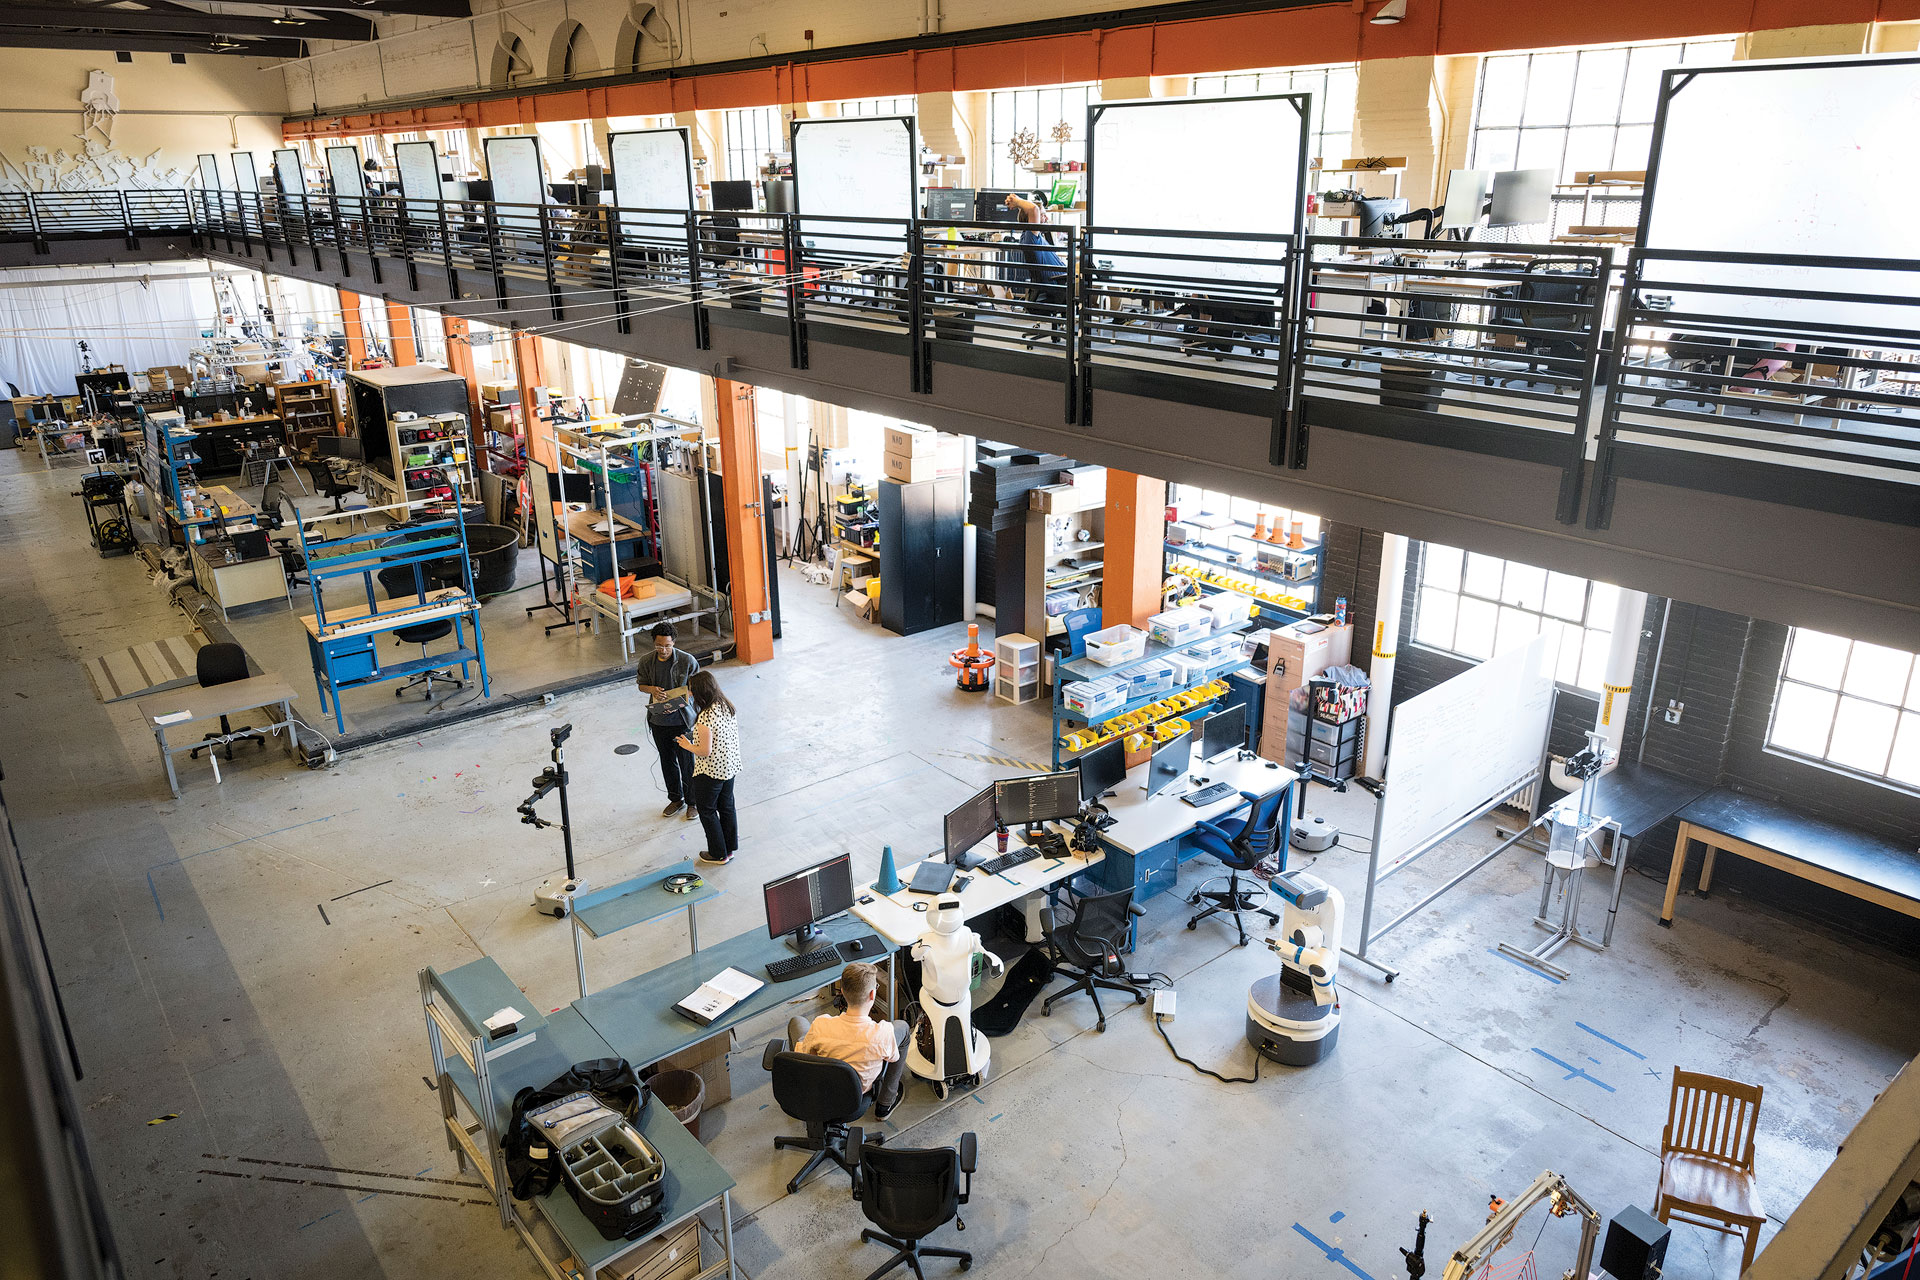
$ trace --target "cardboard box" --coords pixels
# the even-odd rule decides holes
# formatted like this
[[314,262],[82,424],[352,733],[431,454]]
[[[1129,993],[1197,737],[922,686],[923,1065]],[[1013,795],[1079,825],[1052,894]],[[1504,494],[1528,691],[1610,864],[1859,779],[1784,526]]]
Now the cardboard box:
[[513,405],[519,403],[519,391],[516,383],[503,381],[481,383],[481,391],[482,399],[491,403],[503,405]]
[[1264,709],[1261,752],[1267,758],[1285,763],[1283,752],[1288,730],[1288,712],[1292,693],[1330,667],[1351,661],[1352,628],[1350,624],[1310,630],[1319,624],[1303,622],[1273,630],[1268,641],[1267,691]]
[[913,424],[902,423],[888,428],[884,432],[884,449],[886,453],[914,457],[934,454],[943,435],[929,427]]
[[692,1071],[701,1076],[705,1086],[703,1111],[730,1100],[732,1096],[726,1056],[735,1046],[734,1032],[730,1029],[711,1036],[676,1054],[660,1060],[656,1065],[662,1070],[679,1069]]
[[626,1253],[599,1274],[610,1280],[691,1280],[700,1273],[700,1223],[696,1217]]
[[1095,494],[1072,485],[1064,484],[1038,487],[1029,492],[1029,508],[1049,514],[1071,514],[1104,506],[1104,493]]
[[887,479],[903,483],[916,483],[941,477],[960,475],[963,468],[958,438],[948,437],[952,445],[942,444],[934,454],[906,455],[889,452],[884,457],[884,469]]
[[1084,465],[1066,469],[1062,474],[1064,480],[1075,488],[1090,496],[1096,496],[1104,503],[1107,485],[1107,468],[1103,466]]

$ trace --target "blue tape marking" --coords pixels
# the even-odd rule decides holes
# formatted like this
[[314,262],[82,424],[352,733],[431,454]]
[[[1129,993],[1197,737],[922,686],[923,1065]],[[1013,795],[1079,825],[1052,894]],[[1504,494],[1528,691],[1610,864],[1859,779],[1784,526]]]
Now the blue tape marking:
[[1595,1064],[1596,1065],[1600,1065],[1600,1060],[1589,1055],[1587,1055],[1587,1061]]
[[151,868],[146,872],[146,877],[160,920],[164,922],[164,911],[161,905],[153,878]]
[[1323,1252],[1327,1258],[1363,1280],[1375,1280],[1371,1276],[1348,1259],[1343,1250],[1328,1244],[1296,1222],[1292,1229],[1302,1236]]
[[986,1105],[983,1098],[977,1093],[970,1095],[972,1100],[983,1107]]
[[1335,1211],[1329,1218],[1329,1223],[1337,1223],[1344,1219],[1346,1215],[1343,1211]]
[[1560,985],[1562,981],[1542,971],[1500,951],[1496,948],[1486,948],[1487,952],[1534,975],[1544,979],[1555,985]]
[[769,1104],[762,1104],[757,1110],[766,1110]]
[[376,1192],[360,1198],[355,1204],[362,1203],[373,1198],[379,1193]]
[[337,1214],[343,1210],[335,1210],[300,1226],[297,1230],[302,1231]]
[[1646,1070],[1645,1074],[1654,1078],[1657,1080],[1662,1079],[1661,1073],[1657,1070],[1649,1067]]
[[1003,1113],[996,1113],[988,1118],[988,1122],[991,1123],[995,1122],[1002,1117]]
[[1601,1040],[1627,1053],[1636,1059],[1646,1061],[1646,1055],[1635,1050],[1629,1046],[1598,1031],[1585,1023],[1576,1021],[1576,1027]]
[[1001,879],[1012,885],[1018,886],[1019,882],[1003,872],[995,872],[996,877]]
[[1553,1056],[1536,1046],[1531,1051],[1562,1068],[1568,1073],[1564,1078],[1565,1080],[1584,1079],[1600,1087],[1608,1092],[1616,1092],[1615,1088],[1582,1069]]

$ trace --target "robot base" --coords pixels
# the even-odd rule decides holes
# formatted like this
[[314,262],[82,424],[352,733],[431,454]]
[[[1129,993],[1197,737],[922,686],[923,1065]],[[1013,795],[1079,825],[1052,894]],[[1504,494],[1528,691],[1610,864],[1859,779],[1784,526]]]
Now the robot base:
[[[917,1028],[906,1049],[906,1069],[913,1075],[927,1081],[932,1087],[937,1097],[944,1099],[953,1089],[966,1090],[978,1087],[986,1079],[990,1063],[990,1041],[977,1030],[971,1029],[973,1044],[971,1071],[940,1076],[934,1063],[921,1047],[921,1028]],[[957,1043],[948,1045],[950,1059],[964,1061],[967,1056],[959,1051],[961,1047]],[[946,1025],[956,1037],[961,1026],[957,1019],[948,1019]]]
[[1311,1066],[1331,1053],[1337,1042],[1339,1018],[1337,1007],[1316,1004],[1310,992],[1304,992],[1284,983],[1280,974],[1272,974],[1255,982],[1248,993],[1245,1033],[1249,1044],[1269,1059],[1290,1066]]
[[567,913],[568,895],[580,892],[586,888],[586,882],[578,880],[569,880],[564,876],[555,876],[543,881],[535,890],[533,904],[538,912],[552,916],[557,919],[564,918]]

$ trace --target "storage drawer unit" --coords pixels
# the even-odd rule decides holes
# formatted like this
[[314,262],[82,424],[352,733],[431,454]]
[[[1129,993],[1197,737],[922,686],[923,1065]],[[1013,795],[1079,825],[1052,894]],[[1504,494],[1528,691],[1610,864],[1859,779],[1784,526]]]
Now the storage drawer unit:
[[1002,700],[1017,704],[1037,699],[1041,673],[1041,647],[1038,641],[1018,632],[997,637],[995,648],[995,694]]

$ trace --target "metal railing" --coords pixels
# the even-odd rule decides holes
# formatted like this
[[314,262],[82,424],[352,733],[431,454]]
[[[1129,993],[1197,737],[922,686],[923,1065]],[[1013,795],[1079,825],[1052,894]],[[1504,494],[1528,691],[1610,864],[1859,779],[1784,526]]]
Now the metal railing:
[[1516,459],[1559,469],[1558,519],[1592,526],[1606,527],[1615,483],[1623,477],[1920,525],[1920,322],[1920,259],[1876,263],[1878,292],[1839,283],[1864,264],[1780,255],[1633,251],[1622,272],[1606,247],[1235,234],[1206,231],[992,223],[251,192],[99,191],[0,194],[0,243],[29,243],[43,256],[57,240],[187,234],[195,247],[313,272],[345,287],[468,301],[489,296],[525,328],[554,337],[601,325],[689,324],[696,349],[711,347],[713,325],[785,335],[793,368],[808,369],[815,339],[903,356],[911,391],[931,395],[942,368],[978,367],[1056,382],[1065,423],[1091,427],[1102,392],[1271,416],[1273,464],[1304,468],[1314,432],[1337,429]]

